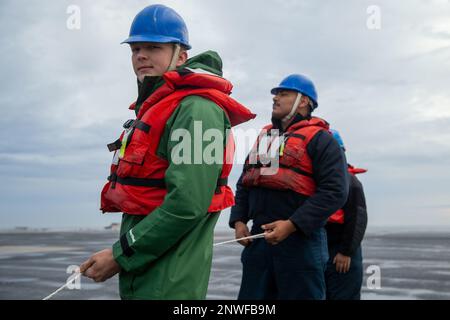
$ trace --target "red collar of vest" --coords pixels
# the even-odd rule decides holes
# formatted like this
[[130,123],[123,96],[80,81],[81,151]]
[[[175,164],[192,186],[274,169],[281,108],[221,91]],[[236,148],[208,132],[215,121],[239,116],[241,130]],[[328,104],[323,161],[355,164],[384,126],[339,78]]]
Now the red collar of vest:
[[351,165],[348,165],[348,172],[354,175],[359,174],[360,174],[364,173],[368,171],[367,169],[357,168]]
[[[202,88],[215,89],[229,95],[233,87],[229,81],[219,76],[208,74],[204,74],[191,72],[184,74],[177,71],[172,71],[164,73],[163,77],[166,82],[152,94],[145,102],[147,104],[152,105],[156,103],[179,88],[193,87],[198,88]],[[131,111],[135,109],[136,101],[130,107]]]
[[[219,76],[208,74],[189,72],[185,73],[176,71],[165,72],[163,76],[165,83],[152,94],[142,105],[139,111],[138,118],[140,118],[148,109],[150,107],[154,105],[164,98],[180,89],[206,89],[221,93],[221,95],[214,94],[213,101],[221,103],[225,108],[229,117],[232,127],[246,121],[247,121],[256,117],[251,111],[229,96],[233,87],[229,81]],[[136,103],[134,103],[129,107],[134,111]]]
[[[313,126],[317,126],[322,127],[327,130],[329,130],[329,123],[323,119],[322,119],[318,117],[311,117],[311,119],[307,120],[302,120],[296,123],[295,123],[287,128],[287,132],[292,131],[290,132],[295,131],[300,129],[304,127]],[[270,124],[265,126],[263,129],[266,130],[270,130],[274,128],[274,124]]]
[[231,83],[227,80],[219,76],[211,74],[198,73],[190,72],[184,74],[177,71],[172,71],[164,74],[163,76],[168,86],[174,89],[187,86],[191,87],[215,89],[229,95],[233,87]]
[[327,121],[318,117],[311,117],[311,119],[307,120],[302,120],[290,126],[287,130],[288,131],[295,131],[301,128],[311,126],[317,126],[322,127],[327,130],[329,130],[329,125]]

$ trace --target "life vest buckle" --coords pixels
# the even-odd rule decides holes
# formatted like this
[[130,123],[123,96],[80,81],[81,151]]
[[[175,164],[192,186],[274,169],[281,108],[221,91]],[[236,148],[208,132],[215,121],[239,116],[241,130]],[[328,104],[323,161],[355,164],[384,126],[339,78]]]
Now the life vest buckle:
[[120,139],[119,139],[114,142],[107,145],[108,150],[111,152],[115,151],[120,149],[122,145],[122,143]]
[[135,121],[136,120],[131,119],[127,120],[123,125],[123,128],[126,129],[128,129],[132,127]]
[[216,186],[215,192],[216,196],[217,194],[221,194],[222,192],[220,187],[223,186],[227,186],[228,184],[228,178],[219,178]]
[[108,179],[111,183],[111,189],[115,189],[117,181],[118,176],[117,175],[116,173],[112,173],[108,178]]

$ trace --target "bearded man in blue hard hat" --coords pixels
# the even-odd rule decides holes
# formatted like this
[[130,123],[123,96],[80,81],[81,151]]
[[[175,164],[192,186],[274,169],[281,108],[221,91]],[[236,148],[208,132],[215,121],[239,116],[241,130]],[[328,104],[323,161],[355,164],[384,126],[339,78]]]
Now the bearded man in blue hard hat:
[[[106,212],[123,212],[120,239],[112,247],[95,254],[80,267],[82,273],[98,282],[104,281],[119,272],[120,296],[124,299],[205,299],[212,260],[213,231],[221,211],[234,204],[234,196],[226,181],[233,165],[229,162],[233,139],[228,134],[231,127],[252,119],[255,115],[229,96],[233,85],[222,77],[222,62],[217,52],[209,51],[189,59],[187,52],[191,47],[185,22],[174,10],[162,5],[152,5],[139,12],[132,23],[129,38],[123,41],[131,46],[133,68],[138,80],[138,98],[130,107],[137,117],[125,122],[123,132],[116,141],[107,146],[114,154],[109,178],[101,193],[101,211]],[[214,148],[202,141],[206,131],[213,135]]]
[[[313,82],[305,76],[293,73],[281,81],[280,85],[272,89],[273,98],[272,123],[263,129],[245,163],[243,172],[237,184],[236,205],[232,208],[229,225],[235,229],[236,239],[264,232],[266,239],[244,240],[240,241],[245,247],[242,253],[243,275],[238,299],[325,299],[326,293],[324,274],[328,257],[326,233],[324,227],[329,216],[343,206],[347,198],[348,188],[347,165],[345,157],[338,144],[329,131],[329,125],[325,120],[311,115],[318,106],[318,96]],[[251,220],[253,224],[251,232],[246,224]],[[275,149],[275,157],[269,150],[273,145]]]
[[[364,191],[362,184],[355,175],[367,172],[366,169],[358,168],[348,164],[348,170],[350,181],[349,193],[348,198],[344,206],[329,218],[326,227],[328,243],[329,259],[325,275],[327,291],[327,300],[360,300],[363,277],[363,259],[361,245],[367,225],[367,211]],[[344,152],[346,149],[343,140],[340,134],[337,130],[331,129],[332,134]]]

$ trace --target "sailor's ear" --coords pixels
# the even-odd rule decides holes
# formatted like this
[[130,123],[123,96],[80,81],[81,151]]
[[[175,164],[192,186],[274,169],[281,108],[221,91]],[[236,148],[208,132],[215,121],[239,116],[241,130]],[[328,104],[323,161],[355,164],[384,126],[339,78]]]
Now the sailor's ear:
[[182,48],[180,51],[178,58],[178,60],[176,66],[178,67],[182,65],[186,62],[188,58],[188,54],[186,50]]

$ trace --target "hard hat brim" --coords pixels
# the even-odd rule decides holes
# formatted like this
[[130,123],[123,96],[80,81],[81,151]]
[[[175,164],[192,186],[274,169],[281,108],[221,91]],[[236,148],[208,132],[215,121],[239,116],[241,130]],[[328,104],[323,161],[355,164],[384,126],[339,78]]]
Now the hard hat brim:
[[276,87],[271,90],[271,94],[276,95],[279,91],[284,90],[294,91],[302,93],[298,90],[290,87],[278,86],[280,87]]
[[272,89],[271,92],[272,95],[276,95],[279,91],[284,90],[286,90],[298,92],[302,94],[303,95],[307,96],[312,100],[314,105],[314,109],[316,109],[318,107],[318,103],[312,98],[306,94],[295,88],[284,86],[280,86]]
[[167,43],[177,43],[184,46],[188,50],[192,48],[189,44],[183,43],[180,42],[179,39],[173,37],[159,36],[154,36],[134,35],[136,36],[131,36],[122,42],[120,43],[123,44],[127,44],[143,42]]

